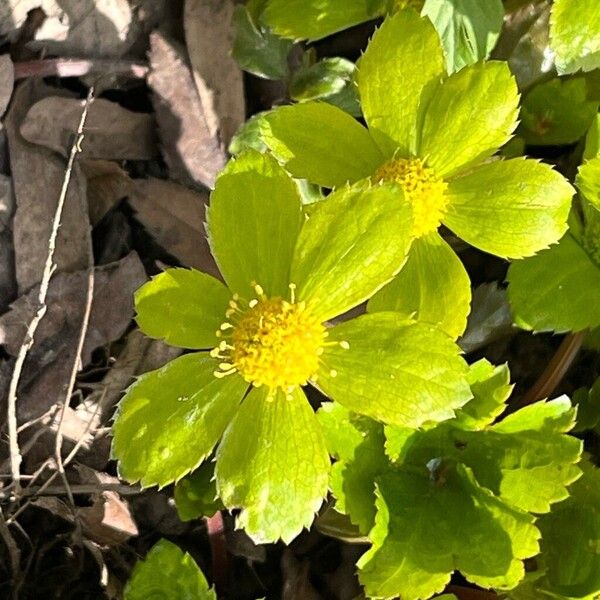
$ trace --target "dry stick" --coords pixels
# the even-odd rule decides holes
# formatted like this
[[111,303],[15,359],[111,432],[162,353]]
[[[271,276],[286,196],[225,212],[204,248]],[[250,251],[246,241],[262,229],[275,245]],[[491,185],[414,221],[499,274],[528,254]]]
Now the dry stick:
[[48,245],[48,251],[38,295],[38,309],[30,322],[23,342],[19,350],[10,382],[8,397],[8,409],[7,413],[11,472],[14,484],[13,499],[17,499],[21,491],[20,478],[20,467],[22,460],[18,443],[17,420],[16,414],[17,390],[26,357],[33,344],[35,333],[47,309],[46,300],[51,279],[56,267],[54,259],[57,238],[76,154],[80,151],[80,144],[83,137],[83,131],[94,89],[90,89],[82,113],[75,140],[72,146],[61,190],[53,219]]
[[[147,491],[138,486],[132,486],[120,483],[95,483],[90,484],[74,484],[70,486],[71,493],[75,495],[83,495],[98,494],[104,492],[115,492],[122,496],[130,496],[142,494]],[[23,497],[30,496],[34,497],[47,496],[57,496],[68,495],[68,491],[63,486],[47,486],[43,485],[38,487],[30,486],[24,489],[22,493]],[[8,498],[9,494],[4,492],[0,492],[0,500],[4,500]],[[7,520],[8,525],[14,522],[14,516]]]
[[56,58],[49,59],[26,61],[14,63],[14,76],[15,80],[31,77],[45,77],[49,76],[66,77],[79,77],[94,74],[100,75],[105,74],[113,75],[117,74],[130,76],[135,79],[144,79],[150,70],[146,64],[121,60],[101,59],[78,59]]
[[582,345],[586,332],[583,331],[565,336],[558,349],[536,382],[520,400],[514,404],[516,408],[522,407],[537,401],[549,397],[563,378],[575,359]]

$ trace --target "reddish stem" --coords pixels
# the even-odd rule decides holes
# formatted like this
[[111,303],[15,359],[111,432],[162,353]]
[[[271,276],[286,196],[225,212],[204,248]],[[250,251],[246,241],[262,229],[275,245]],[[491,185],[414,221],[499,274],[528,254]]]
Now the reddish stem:
[[211,551],[213,581],[217,591],[220,595],[224,593],[227,581],[228,559],[226,544],[224,519],[221,511],[217,511],[212,517],[205,518]]
[[499,600],[497,594],[491,591],[481,590],[454,585],[449,585],[444,592],[455,594],[460,600]]

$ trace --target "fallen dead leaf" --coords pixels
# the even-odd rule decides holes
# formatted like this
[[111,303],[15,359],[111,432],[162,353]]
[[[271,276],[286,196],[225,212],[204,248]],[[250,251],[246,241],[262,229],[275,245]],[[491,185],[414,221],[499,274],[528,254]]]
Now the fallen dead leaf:
[[205,104],[198,94],[186,58],[184,49],[157,31],[150,36],[151,51],[149,55],[151,66],[148,82],[153,92],[152,98],[156,116],[162,153],[172,178],[186,185],[213,187],[216,176],[226,163],[226,157],[218,138],[211,130],[209,123],[214,123],[216,117],[211,113],[213,107]]
[[186,43],[196,86],[207,116],[207,122],[211,135],[219,137],[223,145],[227,147],[232,137],[245,120],[245,106],[242,71],[232,56],[234,33],[232,21],[234,3],[230,0],[185,0],[184,23]]
[[[73,362],[85,304],[87,281],[87,270],[74,273],[59,273],[52,279],[47,297],[48,310],[37,330],[34,344],[26,362],[19,392],[18,411],[20,423],[43,415],[53,404],[62,399]],[[89,324],[81,358],[82,366],[88,365],[93,350],[122,336],[134,316],[133,293],[147,278],[137,253],[133,252],[119,262],[96,268],[93,300]],[[34,287],[30,292],[13,303],[7,313],[0,317],[0,343],[10,355],[16,355],[24,337],[27,326],[36,307],[38,289]]]
[[62,11],[56,0],[9,0],[0,2],[0,35],[14,38],[17,32],[26,21],[29,12],[37,8],[41,8],[49,19],[56,18],[57,20]]
[[133,192],[135,185],[129,176],[117,163],[107,160],[92,160],[88,159],[81,162],[81,167],[87,180],[87,192],[90,220],[93,226],[97,224],[107,212],[121,200]]
[[166,251],[180,261],[182,265],[192,267],[219,277],[219,272],[211,253],[206,236],[205,225],[205,210],[208,203],[208,193],[201,191],[195,191],[171,181],[150,178],[145,180],[135,180],[135,191],[128,200],[136,214],[136,218]]
[[[46,148],[32,144],[23,138],[19,130],[24,117],[31,106],[44,97],[54,94],[53,90],[38,82],[27,80],[17,87],[5,121],[9,145],[10,160],[16,203],[13,226],[14,252],[19,293],[24,293],[41,280],[44,266],[48,252],[48,242],[54,214],[64,178],[66,166],[65,160]],[[86,267],[90,232],[86,199],[86,184],[78,164],[75,163],[65,203],[62,221],[58,236],[55,257],[55,262],[59,271],[75,271]]]
[[6,55],[0,55],[0,117],[2,117],[7,108],[12,95],[14,84],[14,70],[12,61],[9,55],[5,54]]
[[[130,111],[113,102],[99,98],[90,105],[84,131],[85,138],[80,156],[86,158],[124,160],[150,160],[158,155],[154,130],[154,123],[152,115]],[[69,153],[85,101],[77,99],[52,96],[36,102],[29,110],[20,128],[21,134],[27,141],[46,147],[66,157]]]

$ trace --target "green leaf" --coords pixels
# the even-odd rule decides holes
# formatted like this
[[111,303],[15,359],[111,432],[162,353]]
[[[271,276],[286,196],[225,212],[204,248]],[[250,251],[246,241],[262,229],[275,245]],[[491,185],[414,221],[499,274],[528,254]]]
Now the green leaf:
[[124,591],[124,600],[148,600],[152,598],[171,598],[201,600],[217,600],[216,592],[210,588],[204,575],[190,555],[184,552],[177,546],[167,540],[162,539],[152,547],[144,560],[137,563],[127,584]]
[[279,107],[265,116],[262,131],[262,138],[275,156],[284,163],[287,169],[296,177],[305,178],[310,181],[326,187],[332,188],[370,176],[384,159],[368,131],[346,112],[330,104],[321,102],[307,102],[291,106]]
[[558,245],[542,252],[537,256],[513,263],[508,270],[508,295],[515,324],[521,328],[536,331],[553,331],[558,332],[579,331],[600,326],[600,270],[569,232],[561,240]]
[[229,153],[235,156],[249,150],[255,150],[262,153],[266,152],[267,146],[262,138],[262,129],[264,126],[264,118],[270,111],[264,111],[254,115],[242,124],[231,140],[228,149]]
[[249,10],[244,6],[236,6],[234,11],[233,22],[235,34],[232,51],[232,55],[242,69],[259,77],[270,79],[283,79],[287,77],[289,72],[287,58],[293,44],[290,40],[283,39],[271,33],[267,28],[255,23]]
[[302,228],[295,251],[291,273],[291,281],[297,284],[297,297],[313,304],[313,313],[324,321],[341,314],[366,300],[393,278],[403,266],[412,241],[412,209],[404,202],[401,187],[394,185],[376,185],[369,188],[360,183],[352,187],[345,187],[334,192],[323,202],[316,205]]
[[350,3],[344,0],[269,0],[267,5],[262,15],[264,21],[277,33],[282,36],[298,40],[306,39],[311,40],[317,40],[360,23],[373,19],[384,14],[387,7],[387,0],[354,0]]
[[376,312],[389,310],[412,316],[417,320],[436,325],[454,339],[464,332],[470,307],[471,291],[469,277],[460,259],[439,234],[433,233],[427,236],[416,239],[412,244],[407,262],[398,275],[368,302],[368,312]]
[[600,210],[600,156],[584,163],[580,166],[576,180],[576,186],[586,199],[595,209]]
[[496,43],[503,24],[504,10],[501,0],[489,0],[485,2],[478,0],[426,0],[421,14],[430,18],[440,36],[445,54],[448,73],[452,73],[489,56]]
[[584,161],[588,161],[599,156],[600,156],[600,113],[593,120],[589,130],[588,131],[586,136],[585,145],[583,156]]
[[467,174],[451,181],[448,188],[449,204],[448,213],[442,221],[457,235],[477,248],[504,258],[519,258],[532,255],[558,241],[567,230],[567,220],[574,190],[564,177],[547,165],[530,159],[512,159],[491,162],[476,168]]
[[368,538],[360,533],[359,529],[352,523],[347,515],[339,512],[330,506],[320,513],[315,521],[315,527],[321,534],[335,538],[348,543],[357,543],[364,544],[369,542]]
[[510,395],[514,386],[510,384],[510,374],[507,363],[496,367],[484,358],[470,365],[468,378],[473,398],[458,411],[455,423],[462,429],[479,430],[491,424],[506,408],[506,402]]
[[223,509],[224,507],[217,495],[214,477],[214,464],[209,462],[204,462],[199,468],[176,483],[174,493],[174,497],[179,518],[183,521],[188,521],[202,517],[210,517],[218,511]]
[[514,600],[536,600],[540,598],[596,600],[600,593],[600,552],[598,551],[600,536],[600,470],[587,461],[582,464],[583,475],[570,489],[570,497],[565,501],[555,506],[550,514],[541,516],[538,525],[542,533],[541,554],[536,557],[537,575],[531,582],[527,581],[515,590],[510,592],[510,598]]
[[468,580],[482,586],[503,589],[514,587],[524,575],[522,560],[538,552],[538,534],[531,516],[509,507],[478,484],[469,469],[460,465],[440,465],[441,471],[436,474],[399,471],[379,479],[376,523],[370,535],[374,546],[359,559],[359,578],[370,597],[387,598],[401,596],[403,600],[418,600],[442,591],[454,570],[459,569]]
[[333,465],[330,486],[336,499],[336,510],[349,516],[351,523],[357,526],[360,533],[367,534],[374,524],[375,512],[375,478],[387,468],[388,462],[384,449],[384,434],[382,425],[370,419],[353,414],[341,405],[335,402],[324,404],[317,414],[331,453],[338,457],[338,461]]
[[498,62],[482,62],[465,68],[451,76],[439,86],[426,110],[422,129],[419,156],[427,157],[427,164],[440,176],[447,177],[478,163],[491,156],[508,141],[517,124],[518,112],[518,92],[516,83],[506,63]]
[[234,375],[219,380],[213,375],[218,364],[203,353],[193,353],[177,358],[161,368],[141,376],[127,391],[118,408],[113,428],[112,457],[119,460],[119,473],[122,478],[130,482],[140,481],[143,487],[157,485],[161,487],[178,480],[197,467],[209,455],[235,413],[248,385],[240,376]]
[[598,378],[589,390],[586,388],[581,388],[575,391],[572,400],[577,407],[577,422],[574,431],[579,432],[594,429],[600,422],[600,378]]
[[464,405],[472,396],[466,379],[468,367],[460,356],[458,347],[443,333],[428,324],[410,322],[397,313],[382,312],[364,315],[329,329],[328,341],[344,343],[327,346],[322,356],[322,367],[318,373],[317,384],[329,396],[353,411],[387,423],[413,427],[417,427],[429,421],[437,421],[452,418],[456,409]]
[[555,61],[557,70],[559,74],[573,73],[579,70],[589,71],[600,67],[600,6],[596,0],[555,0],[552,10],[550,24],[551,46],[555,53]]
[[208,224],[209,242],[218,265],[231,290],[247,298],[252,292],[252,281],[259,283],[268,295],[286,296],[288,292],[289,272],[293,250],[302,222],[301,201],[297,187],[292,179],[273,157],[249,151],[229,163],[217,180],[208,211]]
[[243,508],[236,524],[244,529],[256,543],[274,542],[280,539],[289,544],[305,527],[309,527],[327,492],[330,462],[322,432],[310,405],[301,389],[297,388],[287,396],[281,390],[271,397],[265,388],[253,388],[233,421],[225,433],[217,452],[216,479],[219,494],[227,508]]
[[215,334],[224,319],[231,293],[220,281],[204,273],[192,269],[172,268],[156,276],[137,290],[135,296],[136,320],[141,330],[150,337],[163,339],[170,344],[184,348],[205,349],[214,347],[218,341]]
[[522,105],[521,114],[521,122],[522,132],[528,144],[541,145],[557,145],[573,143],[583,137],[593,121],[598,111],[599,101],[588,99],[588,87],[584,77],[566,80],[556,78],[538,85],[526,95]]
[[[431,98],[439,80],[445,73],[444,60],[439,38],[430,20],[418,16],[414,10],[403,10],[387,18],[373,37],[357,65],[358,69],[357,80],[362,109],[371,132],[386,156],[392,156],[396,150],[403,156],[414,155],[417,150],[420,114]],[[444,126],[448,125],[447,114],[444,118]]]

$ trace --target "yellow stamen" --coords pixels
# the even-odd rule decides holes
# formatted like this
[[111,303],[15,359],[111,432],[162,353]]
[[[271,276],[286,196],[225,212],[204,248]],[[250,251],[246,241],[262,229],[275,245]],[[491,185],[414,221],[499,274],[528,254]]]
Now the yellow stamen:
[[438,228],[446,211],[448,200],[446,194],[447,184],[429,167],[420,158],[412,158],[408,159],[393,159],[382,165],[371,178],[375,182],[395,182],[402,185],[406,199],[410,202],[413,208],[413,233],[417,238],[432,232]]

